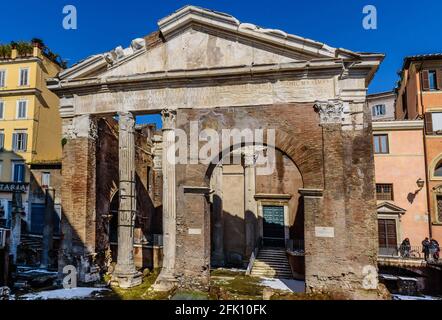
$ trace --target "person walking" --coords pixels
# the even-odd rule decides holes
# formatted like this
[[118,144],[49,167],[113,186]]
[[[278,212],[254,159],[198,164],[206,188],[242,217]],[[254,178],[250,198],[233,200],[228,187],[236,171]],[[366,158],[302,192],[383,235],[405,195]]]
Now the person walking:
[[430,255],[432,259],[433,260],[437,262],[439,258],[439,255],[440,249],[438,241],[435,239],[431,238],[430,241]]
[[428,237],[426,237],[422,242],[422,252],[424,253],[424,257],[425,261],[428,261],[430,252],[430,242]]

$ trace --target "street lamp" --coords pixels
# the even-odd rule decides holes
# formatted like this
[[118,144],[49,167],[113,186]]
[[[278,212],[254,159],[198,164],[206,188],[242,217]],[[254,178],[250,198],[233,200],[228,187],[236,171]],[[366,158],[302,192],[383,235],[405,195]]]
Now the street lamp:
[[425,182],[422,178],[419,178],[416,182],[417,185],[419,189],[419,191],[423,189]]

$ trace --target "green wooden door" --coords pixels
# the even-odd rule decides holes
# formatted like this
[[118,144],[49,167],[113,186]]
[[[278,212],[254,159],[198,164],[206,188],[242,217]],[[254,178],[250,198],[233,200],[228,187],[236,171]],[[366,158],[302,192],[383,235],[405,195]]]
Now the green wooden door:
[[263,206],[263,219],[264,217],[263,226],[263,238],[265,246],[284,247],[285,245],[285,240],[284,217],[284,206]]

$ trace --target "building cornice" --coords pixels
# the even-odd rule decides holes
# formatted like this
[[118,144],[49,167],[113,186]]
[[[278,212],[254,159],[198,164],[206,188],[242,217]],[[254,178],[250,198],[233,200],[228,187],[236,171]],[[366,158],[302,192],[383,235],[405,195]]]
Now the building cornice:
[[423,130],[424,126],[424,124],[423,120],[410,120],[408,121],[375,121],[372,123],[373,131],[399,130]]
[[12,90],[4,89],[0,89],[0,98],[6,96],[11,96],[30,95],[36,95],[41,96],[42,92],[40,89],[36,88],[21,88],[17,89],[10,89]]

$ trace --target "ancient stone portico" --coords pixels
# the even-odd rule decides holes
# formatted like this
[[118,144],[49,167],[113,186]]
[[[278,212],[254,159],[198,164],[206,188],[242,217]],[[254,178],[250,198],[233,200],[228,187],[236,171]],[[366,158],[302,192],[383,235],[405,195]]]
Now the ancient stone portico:
[[[377,228],[370,112],[366,105],[366,89],[383,58],[381,54],[360,53],[332,47],[278,30],[262,28],[249,23],[242,23],[230,15],[188,5],[158,22],[159,30],[145,37],[134,40],[128,48],[119,47],[111,51],[86,58],[47,82],[59,98],[65,141],[63,156],[63,242],[60,257],[61,265],[74,263],[85,281],[94,276],[96,246],[96,189],[103,181],[96,173],[96,120],[104,116],[119,116],[120,155],[119,160],[120,212],[118,235],[118,257],[114,278],[123,286],[137,283],[137,275],[131,261],[131,212],[140,209],[131,204],[133,156],[134,141],[126,129],[136,115],[161,113],[163,121],[161,145],[153,160],[157,170],[161,158],[162,192],[163,269],[155,285],[157,291],[175,287],[208,289],[211,267],[233,263],[246,264],[262,234],[262,208],[270,203],[280,203],[285,209],[286,240],[299,237],[305,244],[305,278],[307,291],[340,291],[354,298],[373,298],[377,296],[377,286],[367,280],[367,270],[376,269],[377,247]],[[219,150],[239,156],[241,162],[231,166],[223,158],[208,164],[191,158],[186,164],[168,161],[167,154],[179,131],[191,137],[192,123],[200,130],[209,129],[220,136],[225,129],[264,130],[264,143],[254,149],[234,142],[220,146]],[[259,152],[268,153],[272,148],[277,151],[276,171],[267,178],[257,175],[256,161]],[[295,228],[296,208],[302,212],[301,232]],[[236,203],[235,194],[242,195],[244,201]],[[274,133],[274,141],[269,140],[270,131]]]

